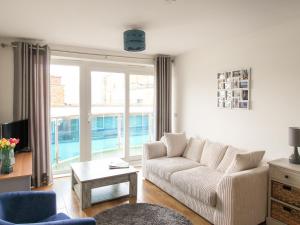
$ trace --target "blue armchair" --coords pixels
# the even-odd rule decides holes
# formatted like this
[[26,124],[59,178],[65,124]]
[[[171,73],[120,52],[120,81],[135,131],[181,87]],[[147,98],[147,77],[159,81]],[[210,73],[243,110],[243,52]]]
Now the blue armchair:
[[0,225],[7,225],[22,224],[26,223],[28,225],[95,225],[96,223],[94,219],[92,218],[70,219],[68,216],[63,213],[56,213],[56,194],[53,192],[48,192],[32,191],[30,192],[14,192],[4,193],[0,194]]

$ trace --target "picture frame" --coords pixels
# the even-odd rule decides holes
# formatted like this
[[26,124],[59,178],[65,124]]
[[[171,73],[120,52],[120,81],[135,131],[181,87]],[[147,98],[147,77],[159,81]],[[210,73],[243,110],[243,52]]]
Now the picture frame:
[[217,73],[217,107],[225,109],[250,109],[250,98],[251,68],[247,69],[242,69],[238,70],[228,71]]
[[246,101],[248,101],[248,90],[242,90],[241,99],[241,100]]
[[248,102],[239,102],[239,108],[246,109],[248,108]]
[[232,87],[235,89],[238,89],[240,87],[239,82],[239,80],[238,79],[234,79],[232,83],[233,83]]
[[241,80],[239,84],[239,87],[242,88],[248,88],[248,80]]

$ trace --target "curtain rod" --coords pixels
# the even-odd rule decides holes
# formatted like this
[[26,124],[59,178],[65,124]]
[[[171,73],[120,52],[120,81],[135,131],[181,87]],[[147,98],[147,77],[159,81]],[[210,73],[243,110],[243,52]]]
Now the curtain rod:
[[107,54],[93,53],[81,52],[75,51],[63,50],[55,49],[51,49],[51,51],[57,52],[68,53],[72,53],[76,54],[87,55],[102,56],[107,58],[108,57],[124,58],[141,59],[150,60],[148,59],[152,60],[154,58],[148,57],[139,57],[129,56],[113,55]]
[[[138,57],[130,56],[112,55],[106,54],[94,53],[90,53],[74,51],[65,50],[53,49],[50,48],[50,51],[65,53],[72,53],[76,54],[87,55],[102,56],[106,58],[109,57],[124,58],[139,59],[150,60],[154,60],[154,58],[148,57]],[[0,44],[2,48],[9,47],[15,48],[18,46],[11,44],[2,43]],[[171,62],[174,62],[174,60],[172,57]],[[34,49],[36,49],[36,47],[31,47]],[[42,48],[41,49],[42,51]]]
[[[71,53],[85,55],[89,55],[102,56],[107,58],[108,57],[125,58],[139,59],[143,59],[147,60],[150,59],[150,60],[154,58],[146,57],[137,57],[129,56],[113,55],[107,54],[93,53],[89,53],[76,51],[62,50],[56,49],[52,49],[50,48],[51,51],[65,53]],[[16,48],[17,46],[17,45],[2,43],[1,42],[1,47],[4,48],[9,47]],[[35,49],[37,48],[33,46],[32,48]]]
[[[2,43],[0,44],[2,48],[10,47],[14,48],[17,48],[19,46],[11,44]],[[31,47],[33,49],[37,49],[37,47],[33,46],[28,46]],[[42,47],[38,49],[40,50],[45,50],[42,48]]]

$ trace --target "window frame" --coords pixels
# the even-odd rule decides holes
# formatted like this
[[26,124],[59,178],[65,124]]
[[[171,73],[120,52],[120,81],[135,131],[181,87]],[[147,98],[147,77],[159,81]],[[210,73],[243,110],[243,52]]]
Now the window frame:
[[[91,126],[91,71],[124,73],[125,79],[125,85],[124,94],[125,98],[124,113],[124,131],[125,135],[124,148],[124,155],[123,159],[127,161],[136,161],[141,160],[142,155],[134,156],[130,156],[130,120],[129,122],[130,114],[130,82],[129,84],[130,75],[145,75],[154,76],[154,65],[137,65],[113,63],[95,62],[86,61],[80,60],[51,57],[50,65],[54,65],[79,66],[80,77],[79,82],[79,106],[80,130],[79,134],[80,146],[80,161],[88,161],[92,159],[91,141],[92,143]],[[154,84],[154,100],[153,109],[154,115],[153,119],[155,119],[155,109],[156,105],[155,101],[156,89]],[[58,173],[67,173],[70,171],[61,171]],[[51,121],[51,116],[49,113],[49,121]],[[103,128],[104,126],[104,115],[103,118]]]

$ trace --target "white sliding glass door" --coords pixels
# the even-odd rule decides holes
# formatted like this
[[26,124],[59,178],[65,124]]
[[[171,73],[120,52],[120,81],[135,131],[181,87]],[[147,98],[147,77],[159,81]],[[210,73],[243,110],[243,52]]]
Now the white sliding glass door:
[[125,90],[125,74],[123,73],[91,71],[91,117],[90,121],[91,137],[92,159],[113,158],[124,158],[124,140],[125,96],[124,97]]
[[51,123],[51,144],[50,142],[51,150],[51,161],[54,172],[65,171],[69,170],[71,161],[72,162],[80,161],[80,109],[79,99],[80,91],[79,93],[80,71],[80,67],[75,65],[54,65],[56,64],[50,66],[50,97],[51,107],[50,111]]
[[78,62],[63,60],[56,60],[52,62],[50,71],[51,111],[51,160],[54,173],[68,173],[72,162],[112,158],[122,158],[128,161],[141,159],[143,144],[154,140],[154,103],[155,95],[153,67],[145,67],[118,65],[110,65],[99,63],[94,63]]
[[143,144],[150,142],[154,140],[154,75],[141,75],[129,74],[129,87],[130,105],[129,126],[129,156],[133,157],[142,155]]

